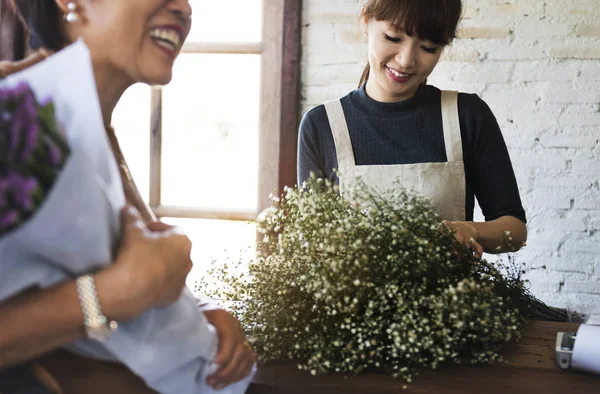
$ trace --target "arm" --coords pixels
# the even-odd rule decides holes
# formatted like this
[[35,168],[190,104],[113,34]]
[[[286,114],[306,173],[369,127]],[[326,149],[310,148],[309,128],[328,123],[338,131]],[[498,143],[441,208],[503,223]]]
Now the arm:
[[451,222],[445,221],[444,223],[456,232],[455,236],[458,241],[470,245],[480,257],[483,252],[495,254],[519,250],[526,242],[527,238],[527,229],[525,224],[521,220],[511,216],[503,216],[497,219],[485,222]]
[[[71,281],[46,290],[30,290],[0,304],[0,368],[24,362],[79,339],[84,336],[83,317],[76,288],[75,281]],[[111,269],[106,269],[95,276],[97,290],[104,314],[111,319],[120,320],[129,316],[128,312],[122,299],[115,290],[123,286],[115,285],[119,278],[111,276]]]
[[487,222],[472,223],[477,230],[477,240],[481,245],[486,253],[498,253],[509,252],[518,250],[526,243],[527,237],[527,229],[525,223],[515,217],[509,216],[504,216],[494,220]]
[[310,178],[310,174],[313,173],[318,177],[323,177],[326,172],[324,170],[320,159],[317,129],[309,111],[309,112],[305,114],[299,126],[298,147],[297,178],[298,185],[302,185],[303,182]]
[[[517,182],[506,145],[496,119],[487,104],[476,95],[460,94],[459,99],[459,108],[461,129],[463,138],[463,149],[465,153],[465,169],[468,184],[477,198],[486,219],[486,222],[445,222],[448,226],[455,230],[458,241],[472,246],[479,253],[499,253],[519,250],[527,240],[526,217],[520,198]],[[510,232],[507,237],[504,232]]]
[[[159,234],[153,233],[145,226],[137,211],[130,209],[122,209],[123,233],[122,245],[114,264],[95,274],[96,288],[102,312],[111,320],[128,320],[152,307],[169,305],[179,298],[192,265],[190,257],[191,243],[187,237],[181,234],[174,228]],[[54,287],[43,290],[29,290],[0,303],[0,368],[26,361],[67,344],[84,336],[83,318],[75,281],[68,281]]]

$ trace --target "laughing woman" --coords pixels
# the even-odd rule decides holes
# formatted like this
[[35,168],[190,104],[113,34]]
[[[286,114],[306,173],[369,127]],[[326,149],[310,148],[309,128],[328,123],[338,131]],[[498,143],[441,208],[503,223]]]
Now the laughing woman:
[[[79,293],[82,289],[96,293],[95,314],[110,321],[132,320],[153,308],[170,305],[180,298],[186,277],[191,268],[189,239],[171,227],[156,221],[132,181],[123,177],[123,183],[128,203],[135,208],[123,210],[123,236],[122,245],[113,264],[98,272],[45,289],[32,289],[0,303],[0,390],[1,394],[55,392],[119,392],[138,393],[151,391],[123,367],[115,364],[96,363],[58,349],[85,336],[91,330],[84,322],[84,305],[80,304]],[[122,167],[127,168],[110,125],[113,111],[120,98],[128,87],[138,82],[164,85],[170,81],[174,62],[191,27],[191,9],[188,0],[14,0],[15,7],[32,34],[41,42],[44,50],[17,64],[3,64],[2,73],[6,74],[17,71],[61,50],[81,37],[89,48],[103,120],[115,155]],[[244,378],[250,373],[255,360],[237,320],[224,310],[203,305],[202,312],[218,332],[219,349],[214,362],[220,367],[206,379],[208,384],[218,389]],[[90,384],[73,389],[73,381],[85,384],[87,377]],[[150,338],[152,329],[138,333]],[[178,338],[173,338],[173,347],[177,350]]]
[[[368,37],[368,62],[358,88],[339,100],[330,101],[309,111],[302,120],[299,133],[298,180],[300,184],[313,173],[339,184],[342,195],[360,179],[375,190],[383,192],[397,186],[397,180],[405,189],[412,189],[429,200],[446,225],[454,229],[457,240],[470,246],[479,255],[484,252],[497,253],[504,244],[504,231],[511,231],[513,247],[520,247],[526,240],[526,220],[510,159],[500,129],[490,109],[477,95],[443,91],[425,82],[437,64],[443,51],[455,37],[462,10],[462,0],[368,0],[363,7],[360,20],[364,23],[364,35]],[[486,222],[472,222],[475,196],[483,211]]]

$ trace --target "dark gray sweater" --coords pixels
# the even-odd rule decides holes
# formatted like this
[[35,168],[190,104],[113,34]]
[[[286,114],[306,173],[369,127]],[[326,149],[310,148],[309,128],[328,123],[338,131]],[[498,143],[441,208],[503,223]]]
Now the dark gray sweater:
[[[341,99],[355,156],[356,165],[378,165],[447,162],[443,134],[441,108],[441,91],[434,86],[422,85],[414,97],[405,101],[394,103],[378,102],[367,96],[364,85]],[[522,206],[514,173],[506,146],[496,119],[486,103],[475,94],[459,93],[458,103],[466,180],[466,220],[472,220],[475,196],[488,222],[508,214],[526,222],[525,212]],[[338,167],[334,141],[324,105],[320,105],[306,113],[300,125],[298,147],[298,182],[303,183],[313,171],[319,176],[338,182],[333,170]]]

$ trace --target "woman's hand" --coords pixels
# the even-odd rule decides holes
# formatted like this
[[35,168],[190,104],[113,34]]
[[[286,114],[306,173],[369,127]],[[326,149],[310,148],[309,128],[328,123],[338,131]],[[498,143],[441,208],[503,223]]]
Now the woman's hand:
[[5,61],[0,61],[0,78],[23,70],[34,65],[50,56],[52,53],[44,49],[35,52],[26,58],[22,60],[17,62]]
[[[102,298],[100,302],[107,311],[114,311],[110,318],[118,320],[131,318],[152,307],[169,305],[179,299],[186,284],[186,278],[192,267],[191,253],[191,240],[176,227],[160,223],[154,223],[146,226],[137,210],[131,207],[122,209],[123,233],[121,246],[114,265],[96,275],[97,286],[107,286],[106,292],[99,288],[99,295],[112,304],[105,307]],[[108,292],[113,293],[103,297]]]
[[492,254],[508,252],[515,252],[525,245],[527,238],[527,229],[525,223],[516,217],[508,216],[503,216],[493,220],[484,222],[448,221],[442,223],[454,231],[457,241],[471,247],[477,254],[479,258],[483,252]]
[[456,240],[460,243],[465,245],[473,250],[476,257],[481,258],[484,250],[478,241],[479,233],[478,229],[470,222],[462,221],[450,221],[444,220],[442,223],[450,229],[454,231],[454,235]]
[[256,361],[256,357],[245,338],[240,324],[236,318],[225,310],[219,309],[204,311],[204,313],[210,323],[215,326],[218,335],[219,343],[219,349],[214,361],[218,366],[217,372],[207,378],[207,384],[216,389],[219,390],[228,385],[236,382],[244,378],[249,375]]

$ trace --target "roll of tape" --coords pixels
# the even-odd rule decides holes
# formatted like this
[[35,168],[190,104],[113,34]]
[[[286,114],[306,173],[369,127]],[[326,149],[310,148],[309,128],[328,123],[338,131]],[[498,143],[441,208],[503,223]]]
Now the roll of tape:
[[590,325],[581,325],[578,329],[572,355],[572,368],[575,369],[600,375],[600,326]]

